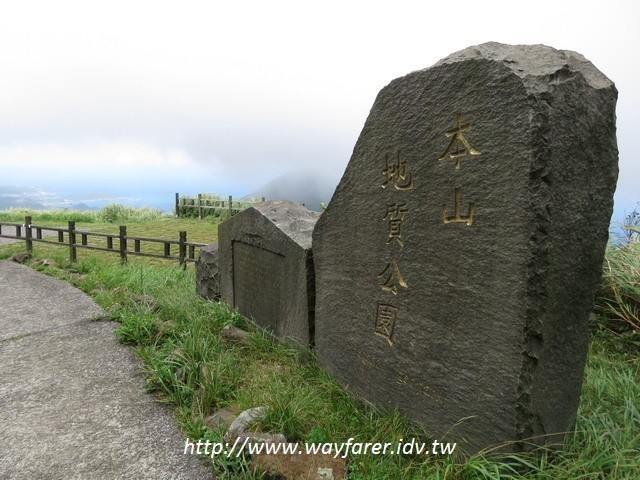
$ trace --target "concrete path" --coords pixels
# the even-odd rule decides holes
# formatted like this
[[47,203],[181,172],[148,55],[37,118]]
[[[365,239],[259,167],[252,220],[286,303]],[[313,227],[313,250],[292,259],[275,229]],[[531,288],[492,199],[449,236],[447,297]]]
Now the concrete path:
[[67,283],[42,274],[22,265],[0,260],[0,479],[213,479],[210,467],[199,458],[183,455],[185,437],[177,428],[169,410],[144,391],[144,379],[140,369],[140,362],[130,348],[119,344],[112,331],[116,322],[100,320],[105,314],[88,296]]

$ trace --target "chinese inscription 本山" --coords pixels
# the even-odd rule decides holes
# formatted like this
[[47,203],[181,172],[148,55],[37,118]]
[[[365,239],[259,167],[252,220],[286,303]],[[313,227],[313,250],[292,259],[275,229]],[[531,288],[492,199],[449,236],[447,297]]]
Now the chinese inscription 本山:
[[[462,124],[462,114],[456,114],[456,127],[445,132],[446,137],[452,137],[447,147],[438,160],[442,160],[448,157],[455,161],[455,169],[460,169],[460,160],[467,155],[477,156],[482,153],[473,148],[462,132],[467,131],[471,129],[471,123]],[[441,215],[443,223],[466,223],[469,227],[473,222],[473,217],[476,207],[475,203],[469,203],[466,216],[461,214],[461,199],[462,193],[460,187],[454,187],[454,211],[452,215],[448,215],[448,204],[442,204]]]

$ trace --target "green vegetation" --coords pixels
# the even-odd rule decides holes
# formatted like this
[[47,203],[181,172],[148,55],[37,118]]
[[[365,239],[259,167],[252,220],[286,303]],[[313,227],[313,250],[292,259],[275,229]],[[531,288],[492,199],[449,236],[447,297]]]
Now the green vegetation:
[[626,218],[621,227],[624,233],[623,242],[608,245],[605,261],[603,267],[603,279],[596,303],[595,311],[600,314],[600,320],[603,326],[617,332],[622,333],[624,338],[629,337],[623,333],[633,331],[640,333],[640,213],[636,207]]
[[603,281],[597,302],[596,309],[606,319],[606,323],[609,327],[619,332],[632,329],[640,333],[640,241],[635,240],[626,244],[608,247],[606,258],[603,268]]
[[[83,211],[12,209],[0,211],[0,221],[8,222],[23,223],[26,216],[32,216],[32,226],[67,228],[67,221],[76,221],[77,243],[81,241],[79,234],[85,232],[118,234],[120,225],[127,225],[127,236],[148,237],[178,241],[180,231],[188,232],[187,241],[199,243],[215,243],[217,239],[217,224],[220,219],[209,219],[179,218],[156,210],[145,208],[135,208],[112,204],[100,210],[88,212]],[[47,256],[68,255],[68,250],[61,246],[54,246],[34,241],[35,254],[42,257]],[[114,254],[77,248],[77,255],[79,259],[96,256],[106,259],[118,260],[119,239],[113,239]],[[141,252],[160,254],[164,253],[162,243],[143,242],[141,244]],[[107,240],[103,237],[88,236],[88,246],[107,247]],[[172,245],[170,255],[177,255],[177,245]],[[155,264],[163,264],[166,260],[148,260]],[[17,245],[24,250],[26,244],[22,241]],[[68,234],[63,234],[63,242],[68,242]],[[56,235],[44,240],[57,241]],[[132,243],[127,249],[133,250]],[[13,230],[7,230],[12,234]]]
[[[206,193],[201,193],[200,198],[201,206],[203,206],[202,213],[203,218],[217,219],[221,221],[229,217],[231,214],[228,209],[228,197],[224,198],[218,194]],[[199,211],[197,207],[198,195],[193,196],[181,196],[179,207],[180,217],[195,218],[199,218]],[[242,200],[232,199],[232,212],[235,213],[244,209],[249,208],[252,204],[262,201],[258,198],[252,198],[248,200]],[[205,207],[218,207],[216,208],[207,208]]]
[[[203,420],[220,407],[229,407],[237,412],[260,405],[269,405],[269,414],[261,423],[260,430],[283,433],[291,441],[340,442],[354,436],[357,441],[397,442],[401,438],[429,441],[429,436],[396,412],[387,412],[354,399],[311,359],[271,338],[222,304],[202,300],[196,295],[193,266],[183,271],[174,263],[134,258],[121,267],[116,256],[80,250],[78,263],[70,265],[65,248],[36,245],[33,267],[69,281],[88,293],[120,322],[118,333],[122,341],[133,346],[145,365],[149,390],[158,391],[173,405],[186,437],[222,441],[222,430],[210,430]],[[640,479],[640,333],[629,328],[622,333],[609,327],[612,318],[638,318],[638,242],[608,250],[607,263],[612,269],[605,281],[597,313],[591,326],[591,344],[575,432],[568,436],[562,449],[507,456],[488,451],[466,460],[459,456],[354,455],[349,457],[349,479]],[[144,236],[165,237],[167,231],[188,230],[190,239],[207,242],[217,230],[213,222],[163,217],[151,221],[127,223],[129,230],[144,232]],[[216,458],[213,464],[219,479],[263,478],[245,458]],[[226,342],[221,335],[222,328],[230,323],[252,332],[247,342]],[[24,243],[0,245],[0,259],[24,250]],[[58,266],[37,265],[38,258],[53,258]],[[140,301],[139,295],[152,296],[156,305]],[[114,228],[114,224],[97,223],[90,228]],[[59,224],[66,219],[58,217],[49,219]],[[632,311],[636,317],[623,317]]]
[[61,209],[39,210],[23,208],[12,208],[4,210],[0,210],[0,221],[15,222],[19,222],[24,220],[25,216],[31,216],[34,222],[55,222],[59,224],[63,222],[73,221],[85,223],[118,223],[135,222],[165,218],[169,218],[173,215],[165,213],[160,210],[146,207],[136,208],[114,203],[106,206],[99,210],[88,210],[84,211]]

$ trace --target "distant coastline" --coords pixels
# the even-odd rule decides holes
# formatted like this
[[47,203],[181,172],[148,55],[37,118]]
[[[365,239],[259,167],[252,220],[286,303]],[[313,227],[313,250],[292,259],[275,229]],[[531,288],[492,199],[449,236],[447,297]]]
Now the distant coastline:
[[43,189],[32,187],[0,186],[0,209],[15,208],[27,208],[42,210],[58,208],[72,210],[97,210],[111,203],[117,203],[135,207],[149,207],[169,212],[173,210],[174,192],[144,193],[135,195],[106,193],[92,193],[80,192],[74,193],[57,191],[50,189]]

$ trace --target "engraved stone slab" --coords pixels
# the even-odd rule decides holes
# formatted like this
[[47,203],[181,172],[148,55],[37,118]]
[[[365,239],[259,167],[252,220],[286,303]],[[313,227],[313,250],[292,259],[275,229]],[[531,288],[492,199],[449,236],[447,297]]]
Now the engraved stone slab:
[[306,347],[313,344],[315,301],[315,289],[311,242],[311,235],[319,214],[308,210],[300,204],[288,201],[268,201],[256,205],[226,220],[219,225],[219,246],[220,290],[223,301],[236,308],[241,314],[273,332],[276,337],[284,339],[297,346]]
[[284,276],[284,268],[285,256],[269,250],[238,241],[232,241],[233,267],[233,291],[234,299],[233,304],[237,306],[241,314],[246,317],[251,317],[254,312],[260,312],[259,324],[276,332],[282,298],[287,293],[282,291]]
[[525,448],[527,442],[555,441],[572,426],[576,415],[587,348],[587,319],[600,276],[618,170],[615,130],[616,87],[580,54],[539,45],[513,46],[489,43],[455,53],[430,68],[394,80],[379,93],[333,198],[314,229],[313,242],[317,292],[316,347],[317,359],[356,394],[370,401],[401,409],[436,437],[458,442],[469,453],[510,441],[509,449]]

